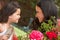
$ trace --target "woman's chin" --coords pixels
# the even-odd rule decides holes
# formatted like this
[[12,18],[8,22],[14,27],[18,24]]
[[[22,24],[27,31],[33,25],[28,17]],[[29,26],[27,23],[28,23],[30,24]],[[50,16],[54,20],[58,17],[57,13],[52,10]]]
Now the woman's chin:
[[44,21],[40,20],[39,23],[40,21],[40,23]]

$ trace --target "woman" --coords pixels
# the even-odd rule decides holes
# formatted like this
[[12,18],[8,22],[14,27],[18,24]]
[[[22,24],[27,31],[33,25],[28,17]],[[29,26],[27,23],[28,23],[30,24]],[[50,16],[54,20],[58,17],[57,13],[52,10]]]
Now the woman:
[[13,40],[13,36],[15,33],[14,34],[14,29],[12,25],[10,24],[14,23],[18,23],[19,17],[20,19],[20,14],[21,10],[19,4],[16,2],[12,2],[14,1],[10,2],[3,7],[0,11],[0,40]]
[[[57,18],[57,8],[54,3],[53,0],[40,0],[40,1],[36,6],[36,11],[35,20],[33,22],[32,29],[37,30],[40,25],[41,27],[41,23],[45,22],[46,24],[47,22],[51,17],[51,16],[55,16],[55,21]],[[56,25],[56,24],[53,20],[53,24]]]

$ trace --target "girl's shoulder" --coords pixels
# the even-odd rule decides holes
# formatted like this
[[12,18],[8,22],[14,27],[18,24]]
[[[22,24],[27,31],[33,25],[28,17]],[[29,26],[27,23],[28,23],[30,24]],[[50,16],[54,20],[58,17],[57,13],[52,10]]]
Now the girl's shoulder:
[[14,31],[14,29],[12,25],[9,25],[11,26],[7,29],[7,33],[13,33]]
[[2,32],[1,28],[2,30],[1,26],[1,22],[0,25],[0,33]]

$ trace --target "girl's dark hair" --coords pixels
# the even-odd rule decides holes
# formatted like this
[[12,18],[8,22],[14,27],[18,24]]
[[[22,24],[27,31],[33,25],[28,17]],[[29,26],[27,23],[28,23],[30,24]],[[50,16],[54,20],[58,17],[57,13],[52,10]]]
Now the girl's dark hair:
[[8,21],[8,17],[13,14],[16,10],[16,9],[21,7],[19,6],[18,2],[14,1],[13,3],[13,1],[8,3],[0,10],[0,23],[6,23]]
[[4,5],[12,1],[18,1],[16,0],[0,0],[0,2],[1,8],[0,9],[3,8],[3,6],[6,6]]
[[[52,17],[50,16],[55,16],[55,21],[57,18],[57,8],[53,1],[54,0],[42,0],[36,5],[39,6],[41,8],[45,18],[44,17],[44,22],[46,22],[47,24],[47,21]],[[31,28],[36,29],[40,26],[41,26],[41,24],[38,19],[39,18],[35,18],[34,22],[33,20],[33,26],[32,24],[33,27]],[[56,25],[56,24],[53,20],[53,24]]]

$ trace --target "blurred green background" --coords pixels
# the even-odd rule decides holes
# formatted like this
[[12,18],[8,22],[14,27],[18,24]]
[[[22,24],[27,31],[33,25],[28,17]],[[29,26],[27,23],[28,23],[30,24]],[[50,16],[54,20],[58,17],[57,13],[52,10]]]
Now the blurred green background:
[[22,8],[21,16],[21,20],[20,18],[18,25],[23,26],[27,26],[31,17],[34,17],[35,13],[36,0],[18,0],[18,1]]
[[58,11],[58,18],[60,18],[60,0],[54,0],[56,5],[57,5]]

